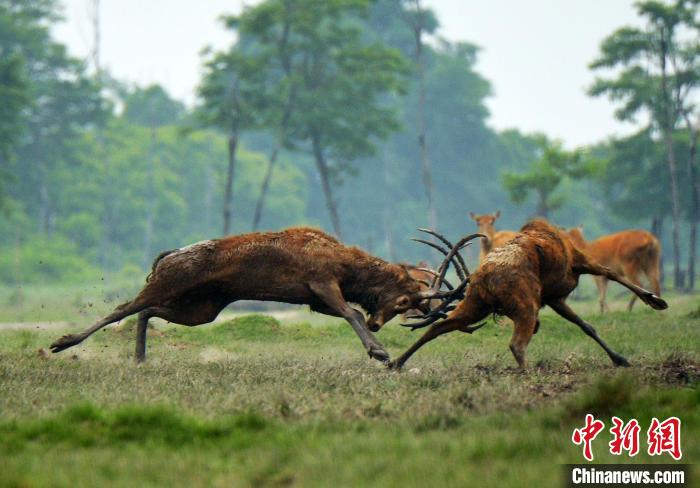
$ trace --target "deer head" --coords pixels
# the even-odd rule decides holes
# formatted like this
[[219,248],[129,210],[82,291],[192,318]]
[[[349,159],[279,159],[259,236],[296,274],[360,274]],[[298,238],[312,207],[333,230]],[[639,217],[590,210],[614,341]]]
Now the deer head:
[[[420,319],[419,322],[407,324],[415,328],[425,326],[445,317],[447,313],[454,308],[451,303],[464,297],[464,292],[469,281],[469,272],[465,262],[459,251],[470,244],[472,240],[478,237],[487,238],[484,234],[475,233],[463,238],[454,245],[442,235],[432,230],[420,228],[419,231],[432,235],[448,247],[426,240],[414,238],[412,240],[425,244],[441,252],[445,257],[428,288],[421,291],[418,296],[422,299],[423,308],[419,308],[424,314],[408,317]],[[444,278],[450,265],[453,265],[460,282],[458,286],[453,286]],[[434,307],[426,307],[432,300],[439,300],[438,305]],[[447,290],[441,289],[444,284]]]
[[493,214],[487,214],[477,215],[472,212],[469,214],[471,219],[475,221],[478,227],[479,233],[486,235],[489,240],[492,240],[495,233],[495,228],[494,224],[501,214],[500,210],[498,210]]

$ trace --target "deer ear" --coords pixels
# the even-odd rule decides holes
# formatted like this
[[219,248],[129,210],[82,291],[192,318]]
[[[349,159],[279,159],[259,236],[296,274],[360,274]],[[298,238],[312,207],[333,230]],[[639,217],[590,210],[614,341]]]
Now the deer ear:
[[499,210],[497,210],[494,215],[495,219],[498,219],[500,217],[501,213],[501,211]]
[[581,230],[583,230],[584,226],[582,223],[578,225],[578,229]]
[[398,310],[404,310],[411,306],[411,301],[409,296],[407,295],[400,295],[402,296],[398,297],[395,303],[395,308]]

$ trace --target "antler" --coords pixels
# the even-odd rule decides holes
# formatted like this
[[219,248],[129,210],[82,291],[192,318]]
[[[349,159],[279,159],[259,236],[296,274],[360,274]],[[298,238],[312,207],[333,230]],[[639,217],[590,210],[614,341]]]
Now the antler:
[[[424,299],[442,299],[442,303],[436,308],[421,316],[413,316],[409,318],[422,318],[422,321],[402,325],[415,329],[429,325],[442,318],[447,317],[446,313],[455,308],[450,305],[453,301],[463,297],[463,292],[469,281],[469,271],[459,251],[471,243],[469,242],[478,237],[487,237],[478,233],[464,237],[455,245],[439,233],[428,229],[417,229],[434,236],[450,247],[449,251],[441,245],[428,241],[415,238],[411,240],[423,243],[441,252],[445,257],[437,272],[431,288],[421,294]],[[445,275],[450,264],[453,264],[461,282],[456,288],[448,284],[449,291],[441,291],[440,289],[445,281]]]
[[[423,298],[447,298],[454,295],[459,291],[463,290],[467,283],[469,278],[469,274],[465,267],[461,268],[455,263],[454,258],[458,255],[457,262],[461,261],[460,264],[464,262],[459,255],[459,250],[468,245],[471,240],[478,237],[486,237],[482,234],[476,233],[463,238],[447,252],[443,247],[436,244],[433,246],[445,255],[445,258],[437,271],[438,276],[434,281],[433,285],[430,290],[423,292]],[[454,264],[458,272],[461,282],[454,290],[446,291],[440,291],[441,287],[450,264]]]
[[[436,271],[428,268],[420,267],[422,268],[415,268],[416,270],[426,272],[430,274],[436,279],[439,275]],[[443,279],[443,282],[447,287],[450,290],[454,289],[453,285],[446,279]],[[417,280],[425,284],[429,287],[427,288],[432,288],[433,284],[434,283],[430,283],[425,280]],[[415,239],[411,239],[420,242],[426,242]]]
[[[455,263],[455,269],[461,281],[466,278],[465,277],[469,275],[468,269],[461,255],[457,252],[456,256],[459,266]],[[454,247],[452,243],[441,234],[437,232],[430,229],[424,228],[418,228],[419,231],[429,234],[435,237],[448,246],[448,249],[452,249]],[[447,254],[444,249],[439,250],[445,255]],[[429,245],[433,245],[433,243],[429,243]],[[420,241],[425,243],[427,241]]]

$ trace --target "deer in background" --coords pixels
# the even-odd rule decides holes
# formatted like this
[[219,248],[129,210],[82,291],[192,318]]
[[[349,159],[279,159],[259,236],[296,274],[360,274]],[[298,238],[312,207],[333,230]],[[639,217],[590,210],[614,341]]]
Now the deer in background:
[[[644,275],[647,279],[653,292],[659,297],[661,293],[659,277],[660,273],[660,258],[661,250],[659,240],[652,234],[644,230],[627,230],[601,237],[593,241],[586,241],[583,235],[582,225],[568,230],[569,235],[578,249],[585,253],[602,265],[611,269],[623,276],[636,285],[641,286],[640,275]],[[595,281],[598,291],[601,314],[607,310],[606,296],[608,280],[605,276],[594,276]],[[633,295],[626,309],[631,311],[638,295]]]
[[[136,340],[136,361],[145,360],[147,323],[151,317],[158,317],[177,324],[195,326],[213,321],[224,307],[237,300],[257,300],[309,305],[313,311],[344,318],[356,332],[370,357],[385,362],[390,357],[373,334],[396,315],[416,308],[427,314],[430,299],[446,300],[455,294],[460,296],[466,285],[466,280],[454,290],[427,289],[412,277],[404,266],[388,263],[357,248],[345,246],[324,232],[311,228],[299,227],[277,232],[255,233],[203,241],[186,247],[164,252],[157,257],[144,287],[134,299],[119,306],[110,314],[79,334],[65,335],[51,344],[51,351],[56,353],[80,343],[93,333],[109,324],[138,313]],[[369,314],[366,320],[362,312],[350,306],[348,302],[357,304]],[[438,270],[443,277],[450,263],[447,259]]]
[[479,233],[486,235],[486,238],[481,240],[481,245],[479,259],[479,263],[483,262],[487,254],[494,249],[501,247],[516,236],[517,232],[508,230],[496,231],[494,225],[495,221],[502,215],[499,209],[493,214],[489,214],[477,215],[472,212],[468,215],[477,223]]
[[[525,225],[516,237],[503,246],[492,251],[471,276],[466,276],[469,283],[465,296],[446,317],[442,312],[445,307],[444,303],[422,317],[420,322],[404,325],[414,328],[430,326],[429,330],[401,356],[388,367],[399,369],[423,345],[443,334],[453,331],[472,333],[485,324],[475,325],[492,314],[505,315],[515,322],[510,348],[521,370],[526,368],[526,349],[532,337],[539,329],[538,313],[543,306],[548,305],[558,314],[576,325],[602,347],[616,366],[629,366],[629,362],[622,356],[608,347],[592,326],[577,315],[566,303],[566,299],[577,285],[580,274],[589,274],[606,277],[625,286],[652,308],[659,310],[667,308],[667,303],[659,297],[631,282],[614,271],[601,265],[579,250],[567,234],[543,220],[536,220]],[[458,243],[453,250],[460,248]]]

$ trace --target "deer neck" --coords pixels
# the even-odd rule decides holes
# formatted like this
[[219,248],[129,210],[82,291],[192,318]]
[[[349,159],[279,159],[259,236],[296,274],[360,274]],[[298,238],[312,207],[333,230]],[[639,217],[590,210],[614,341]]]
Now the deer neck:
[[480,247],[480,258],[482,261],[486,254],[488,254],[493,248],[493,241],[495,234],[495,228],[491,227],[483,230],[479,229],[481,233],[487,236],[487,239],[481,239]]
[[346,300],[359,305],[368,312],[374,312],[381,297],[389,287],[400,288],[402,267],[372,257],[367,263],[360,263],[356,266],[351,266],[346,278],[341,284],[341,291]]

